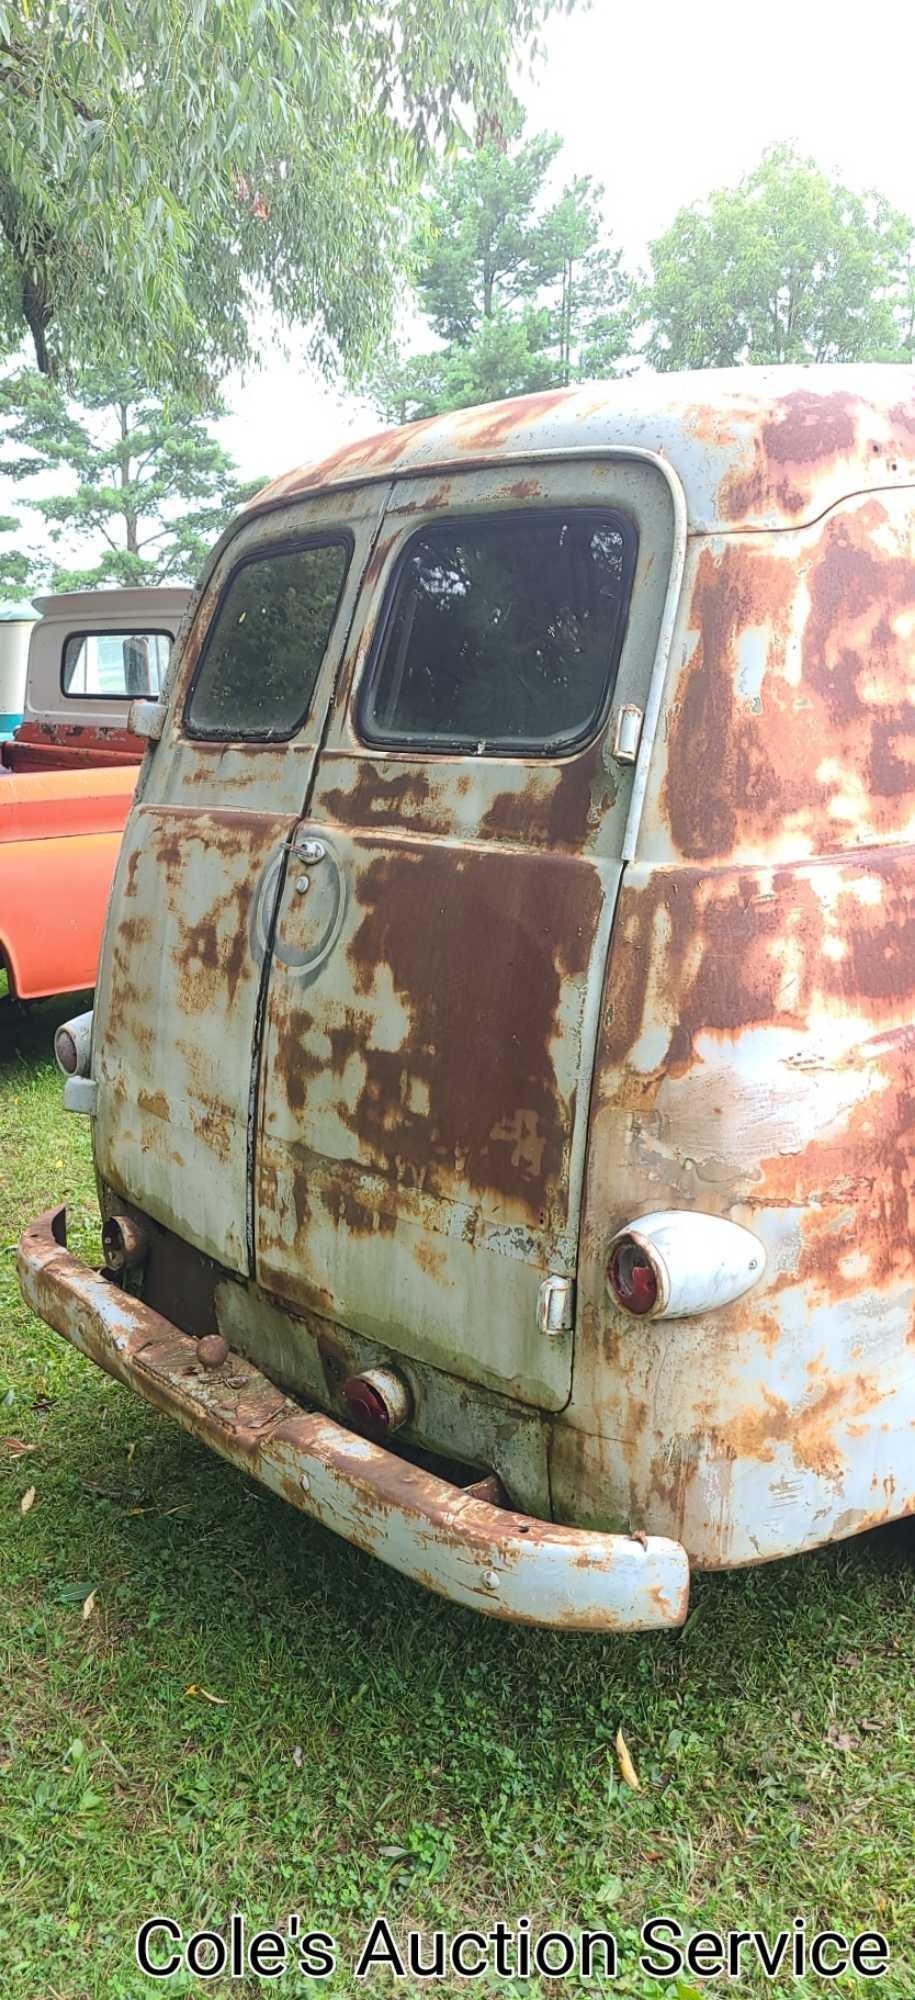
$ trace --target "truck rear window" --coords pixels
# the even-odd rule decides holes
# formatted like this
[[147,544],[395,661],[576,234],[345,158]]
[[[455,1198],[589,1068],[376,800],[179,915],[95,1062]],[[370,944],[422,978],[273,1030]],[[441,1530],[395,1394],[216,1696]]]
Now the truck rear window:
[[637,547],[635,525],[621,513],[591,509],[546,510],[454,520],[425,527],[406,545],[392,584],[359,716],[361,732],[369,743],[467,752],[508,751],[530,755],[558,753],[589,738],[611,701],[621,651]]
[[165,680],[172,641],[169,633],[135,631],[122,633],[81,631],[69,634],[64,643],[61,678],[62,694],[69,698],[116,699],[158,695]]
[[349,538],[323,539],[247,559],[231,575],[211,623],[189,695],[185,720],[189,735],[265,741],[288,739],[301,727],[307,715],[341,595],[351,551]]

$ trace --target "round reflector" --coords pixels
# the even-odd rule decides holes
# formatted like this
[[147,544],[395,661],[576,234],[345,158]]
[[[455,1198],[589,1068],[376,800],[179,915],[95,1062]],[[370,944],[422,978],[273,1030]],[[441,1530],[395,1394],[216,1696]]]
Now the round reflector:
[[626,1311],[637,1316],[644,1316],[652,1312],[658,1300],[658,1283],[656,1273],[643,1248],[632,1237],[622,1237],[615,1246],[608,1264],[608,1283],[616,1302]]

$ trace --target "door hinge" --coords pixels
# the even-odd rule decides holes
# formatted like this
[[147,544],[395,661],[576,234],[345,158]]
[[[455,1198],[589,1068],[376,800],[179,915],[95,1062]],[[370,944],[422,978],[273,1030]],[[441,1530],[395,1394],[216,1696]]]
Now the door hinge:
[[575,1287],[572,1278],[551,1274],[541,1282],[538,1290],[537,1317],[538,1330],[543,1334],[552,1335],[569,1330],[573,1326]]

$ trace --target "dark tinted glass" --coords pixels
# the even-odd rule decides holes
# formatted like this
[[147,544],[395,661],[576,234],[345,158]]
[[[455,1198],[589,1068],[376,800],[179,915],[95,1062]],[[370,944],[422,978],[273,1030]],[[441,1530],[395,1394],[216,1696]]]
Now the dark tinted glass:
[[622,515],[591,510],[568,510],[466,520],[428,527],[409,544],[400,569],[361,718],[367,740],[402,745],[546,753],[574,744],[592,730],[612,693],[622,641],[636,549],[635,527]]
[[187,724],[192,734],[266,740],[291,736],[306,718],[334,619],[350,554],[348,541],[316,543],[254,559],[242,565],[232,576],[215,616],[188,703]]

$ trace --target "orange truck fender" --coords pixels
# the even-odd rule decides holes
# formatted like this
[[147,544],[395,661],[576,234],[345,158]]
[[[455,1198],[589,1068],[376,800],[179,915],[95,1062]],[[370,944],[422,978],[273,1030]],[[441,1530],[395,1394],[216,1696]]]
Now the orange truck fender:
[[0,778],[0,953],[6,965],[11,993],[22,1000],[33,1000],[61,992],[79,991],[94,986],[103,921],[114,868],[138,773],[138,765],[79,771],[66,769]]

